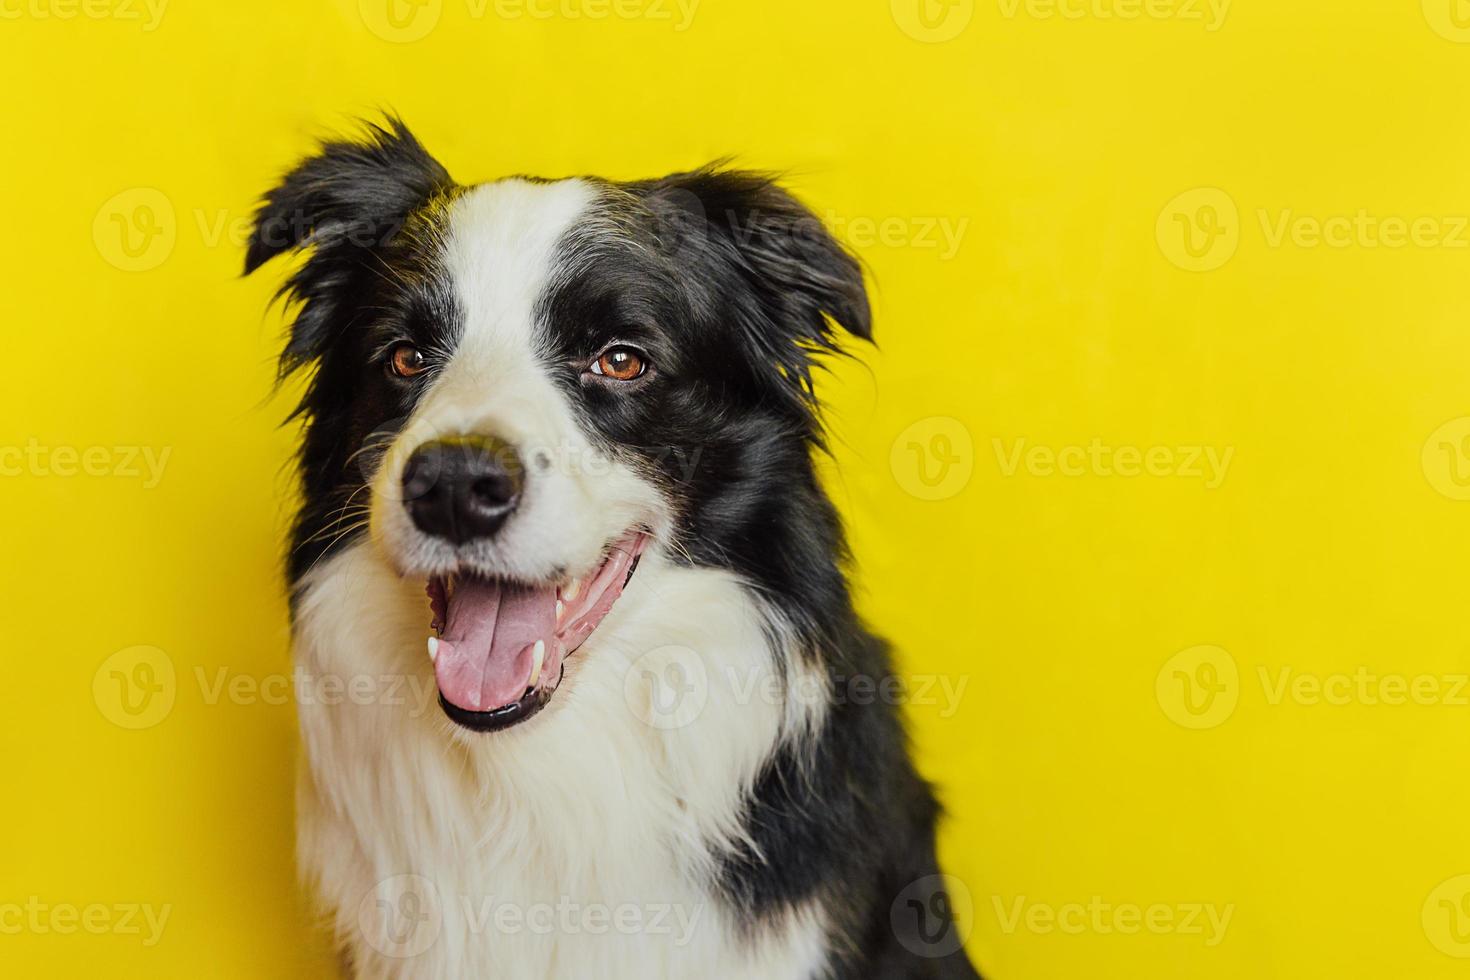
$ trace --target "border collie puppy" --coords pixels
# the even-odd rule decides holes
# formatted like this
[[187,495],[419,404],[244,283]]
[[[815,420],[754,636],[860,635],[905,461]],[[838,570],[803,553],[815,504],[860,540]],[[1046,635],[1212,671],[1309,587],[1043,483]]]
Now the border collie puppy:
[[935,798],[914,770],[892,699],[847,697],[852,685],[890,680],[888,651],[856,618],[845,580],[843,531],[812,467],[823,440],[811,383],[814,358],[838,350],[837,329],[868,340],[871,317],[859,265],[804,207],[764,176],[715,168],[628,184],[593,178],[457,184],[395,118],[353,140],[326,143],[263,198],[245,264],[248,273],[282,252],[304,252],[282,291],[295,309],[281,373],[305,370],[302,496],[288,559],[304,753],[299,790],[299,859],[329,913],[353,976],[409,980],[972,978],[934,853]]

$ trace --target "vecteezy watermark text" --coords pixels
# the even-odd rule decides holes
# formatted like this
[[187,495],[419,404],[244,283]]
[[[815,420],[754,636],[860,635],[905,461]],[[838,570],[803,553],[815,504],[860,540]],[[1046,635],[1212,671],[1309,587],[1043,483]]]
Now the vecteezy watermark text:
[[1088,901],[1053,904],[1032,901],[1022,894],[1008,900],[992,895],[993,908],[1002,931],[1008,935],[1021,931],[1044,935],[1058,933],[1066,935],[1136,935],[1141,934],[1195,936],[1201,937],[1206,947],[1218,946],[1224,939],[1235,910],[1233,903],[1222,906],[1211,903],[1154,903],[1146,904],[1105,902],[1101,896],[1091,896]]
[[22,902],[0,902],[0,935],[73,935],[77,934],[135,936],[140,937],[143,946],[150,948],[159,943],[172,911],[172,904],[157,906],[147,903],[91,903],[80,905],[68,902],[50,903],[35,895],[30,895]]
[[476,899],[465,896],[460,899],[465,920],[474,935],[489,932],[508,936],[526,933],[537,935],[668,935],[675,946],[683,947],[691,941],[703,912],[703,905],[691,907],[672,903],[635,904],[627,903],[614,906],[602,903],[580,903],[563,896],[554,903],[533,903],[524,905],[488,897]]
[[1015,19],[1021,16],[1041,20],[1156,21],[1174,21],[1202,24],[1206,32],[1212,33],[1222,29],[1229,13],[1233,0],[997,0],[1001,15],[1007,19]]
[[159,485],[173,448],[135,445],[48,446],[31,437],[22,445],[0,445],[0,477],[74,478],[78,476],[141,479],[143,489],[152,489]]
[[395,959],[420,956],[434,946],[446,930],[469,935],[601,936],[664,937],[676,947],[685,947],[694,939],[704,912],[704,905],[675,902],[610,903],[580,900],[567,895],[541,901],[522,901],[488,895],[457,894],[443,890],[433,881],[420,875],[404,874],[381,880],[363,896],[358,907],[357,925],[367,943],[380,952]]
[[96,21],[140,22],[143,33],[150,33],[158,28],[170,0],[0,0],[0,20],[70,21],[80,19]]
[[1234,447],[1156,445],[1147,447],[1129,446],[1109,446],[1097,437],[1085,445],[1069,445],[1058,447],[1030,444],[1022,437],[1010,442],[994,437],[992,444],[1002,475],[1010,478],[1022,471],[1033,477],[1119,477],[1123,478],[1152,477],[1202,480],[1206,489],[1216,489],[1224,482],[1234,455]]
[[[1347,670],[1321,672],[1299,669],[1291,665],[1256,665],[1253,673],[1265,706],[1274,709],[1286,706],[1344,708],[1449,707],[1470,708],[1470,673],[1416,673],[1382,672],[1362,664]],[[1165,715],[1184,728],[1213,729],[1228,721],[1250,686],[1245,680],[1253,674],[1242,671],[1234,656],[1220,646],[1202,645],[1179,651],[1165,662],[1155,679],[1156,697]]]

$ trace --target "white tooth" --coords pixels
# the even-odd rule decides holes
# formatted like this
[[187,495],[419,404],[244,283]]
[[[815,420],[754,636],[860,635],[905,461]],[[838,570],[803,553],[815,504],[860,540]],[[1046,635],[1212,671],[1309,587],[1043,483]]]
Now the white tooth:
[[528,687],[534,688],[540,676],[544,662],[546,650],[546,645],[544,640],[538,640],[533,649],[533,669],[528,683]]
[[555,609],[557,622],[559,625],[565,614],[565,605],[563,601],[557,600]]
[[437,637],[429,636],[427,642],[428,655],[432,663],[436,660],[439,645],[439,641]]
[[574,579],[563,591],[563,598],[569,601],[573,601],[578,597],[581,587],[581,583],[580,579]]

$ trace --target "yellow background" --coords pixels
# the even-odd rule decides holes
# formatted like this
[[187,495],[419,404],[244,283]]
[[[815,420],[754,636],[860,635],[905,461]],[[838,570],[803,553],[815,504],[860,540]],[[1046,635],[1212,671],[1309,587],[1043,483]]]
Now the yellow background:
[[[65,452],[1,477],[4,803],[0,810],[0,903],[170,905],[161,941],[125,934],[0,934],[0,975],[318,978],[330,960],[292,880],[293,708],[248,692],[290,669],[277,557],[290,502],[288,396],[268,398],[282,317],[264,310],[281,270],[240,281],[240,235],[255,198],[320,135],[382,105],[397,109],[462,182],[518,172],[648,177],[734,153],[744,164],[782,169],[871,266],[881,350],[838,368],[824,387],[839,440],[831,486],[853,527],[863,611],[898,644],[905,671],[967,684],[958,702],[912,706],[922,765],[944,788],[946,865],[970,894],[973,954],[993,978],[1464,977],[1469,925],[1466,752],[1470,749],[1463,557],[1470,542],[1469,417],[1470,145],[1470,11],[1445,1],[1235,0],[1221,22],[1202,0],[1071,0],[1066,6],[934,0],[922,20],[913,0],[702,0],[686,23],[668,0],[617,7],[567,0],[554,17],[473,0],[427,0],[395,29],[383,1],[169,2],[155,23],[139,0],[6,0],[0,7],[6,371],[0,390],[0,447],[86,450],[105,474],[63,476]],[[1017,901],[1058,911],[1075,903],[1231,909],[1225,935],[1005,925]],[[1110,449],[1168,447],[1154,473],[1128,477],[1089,461],[1067,476],[1032,460],[1008,466],[1016,442],[1056,452],[1097,441]],[[108,682],[142,658],[172,699],[133,731]],[[1329,704],[1275,688],[1282,675],[1327,681],[1362,668],[1376,677]],[[1186,466],[1190,446],[1233,454],[1217,487]],[[155,486],[112,447],[170,453]],[[1438,686],[1428,704],[1382,704],[1398,683]],[[1354,218],[1335,246],[1313,241],[1310,222]],[[1417,241],[1382,244],[1419,218]],[[208,696],[222,676],[240,693]]]

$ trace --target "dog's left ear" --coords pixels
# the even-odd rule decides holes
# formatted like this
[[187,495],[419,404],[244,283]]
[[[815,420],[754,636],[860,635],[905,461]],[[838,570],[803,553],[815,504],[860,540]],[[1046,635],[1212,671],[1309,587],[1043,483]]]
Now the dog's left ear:
[[400,120],[390,117],[382,124],[368,123],[359,138],[325,142],[316,154],[302,161],[262,199],[249,242],[243,271],[248,275],[273,257],[289,251],[310,250],[311,258],[289,278],[281,293],[302,304],[281,361],[283,374],[321,355],[342,326],[355,303],[361,301],[364,280],[382,265],[377,254],[394,240],[410,213],[454,186],[450,177]]
[[677,253],[704,252],[722,258],[753,291],[758,304],[753,308],[736,307],[725,312],[744,327],[750,341],[810,394],[810,354],[840,349],[834,325],[863,340],[872,341],[872,317],[862,269],[854,255],[834,238],[820,218],[765,174],[735,170],[707,169],[663,178],[644,189],[662,233]]

